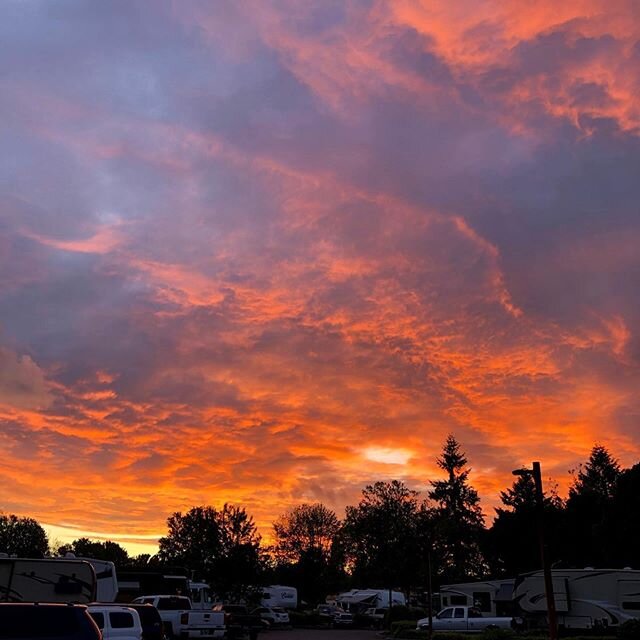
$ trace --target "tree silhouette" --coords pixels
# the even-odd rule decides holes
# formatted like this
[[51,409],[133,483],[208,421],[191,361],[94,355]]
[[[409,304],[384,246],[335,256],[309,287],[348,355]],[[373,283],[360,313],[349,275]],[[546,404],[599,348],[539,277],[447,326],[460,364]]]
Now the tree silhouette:
[[[495,508],[497,518],[485,536],[484,551],[490,565],[492,575],[511,577],[523,572],[541,568],[538,535],[536,524],[537,520],[535,483],[531,475],[522,475],[515,480],[512,487],[500,493],[501,499],[506,508]],[[559,531],[561,527],[564,506],[554,486],[544,497],[543,505],[545,520],[545,538],[552,563],[559,558],[558,541],[561,537]]]
[[357,506],[348,506],[343,529],[347,554],[353,577],[355,583],[384,588],[401,586],[408,589],[416,576],[415,570],[420,564],[419,554],[420,544],[418,532],[419,520],[418,516],[419,510],[418,493],[410,489],[401,481],[394,480],[390,482],[377,482],[362,489],[362,498]]
[[603,502],[609,500],[613,497],[618,479],[621,473],[619,463],[604,446],[597,444],[592,449],[589,459],[585,465],[579,467],[575,481],[569,491],[569,501],[587,495]]
[[481,553],[480,544],[484,530],[484,520],[477,491],[468,484],[470,470],[466,468],[467,459],[456,439],[451,434],[446,439],[441,455],[437,460],[437,464],[447,475],[446,480],[431,481],[433,488],[428,495],[436,504],[434,518],[436,540],[434,545],[441,560],[440,571],[444,580],[451,582],[480,577],[487,573],[488,567]]
[[0,513],[0,552],[21,557],[40,558],[47,554],[49,545],[46,532],[36,520],[26,517],[20,517],[13,514],[7,515]]
[[167,519],[168,533],[166,537],[160,538],[158,557],[165,563],[181,565],[192,571],[198,571],[205,575],[211,574],[214,561],[220,556],[222,544],[217,510],[213,507],[207,506],[192,507],[187,513],[176,512]]
[[286,561],[297,562],[307,555],[317,556],[320,561],[328,562],[338,533],[341,525],[334,511],[319,503],[314,504],[302,504],[294,507],[279,518],[273,525],[275,537],[275,553]]
[[622,471],[616,483],[616,487],[607,521],[607,534],[609,542],[607,546],[607,565],[617,567],[623,567],[627,566],[640,567],[640,546],[638,542],[640,538],[640,519],[638,515],[640,511],[640,463],[629,469]]
[[600,566],[607,564],[609,544],[608,533],[608,525],[613,504],[613,499],[621,472],[618,463],[604,446],[596,444],[593,448],[587,462],[579,467],[575,480],[569,491],[566,507],[566,517],[565,538],[568,542],[563,553],[564,559],[569,566],[583,567],[587,565]]
[[58,554],[63,555],[68,551],[79,557],[98,559],[112,562],[119,567],[124,567],[130,564],[130,559],[127,551],[117,543],[112,541],[101,542],[84,537],[76,540],[67,545],[63,545],[57,550]]
[[298,589],[302,598],[312,602],[321,601],[326,594],[335,589],[342,577],[342,556],[339,541],[341,525],[335,513],[321,503],[299,505],[289,510],[273,523],[275,542],[273,549],[276,564],[275,571],[277,575],[294,584]]
[[210,506],[194,507],[184,514],[176,512],[167,519],[169,534],[159,540],[159,560],[163,562],[183,566],[192,573],[207,580],[220,597],[243,594],[249,586],[257,583],[262,564],[260,549],[260,538],[255,524],[244,508],[226,504],[220,511]]

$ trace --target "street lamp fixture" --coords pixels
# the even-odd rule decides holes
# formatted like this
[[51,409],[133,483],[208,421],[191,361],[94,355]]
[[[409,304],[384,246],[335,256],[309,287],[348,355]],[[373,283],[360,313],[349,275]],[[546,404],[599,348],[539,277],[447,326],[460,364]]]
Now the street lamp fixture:
[[543,570],[547,608],[549,631],[550,640],[557,640],[558,636],[557,625],[557,619],[552,577],[548,554],[546,548],[544,532],[544,495],[542,485],[541,471],[540,462],[533,461],[531,469],[525,468],[513,470],[512,474],[516,476],[527,477],[532,477],[534,481],[536,501],[536,517],[541,561]]

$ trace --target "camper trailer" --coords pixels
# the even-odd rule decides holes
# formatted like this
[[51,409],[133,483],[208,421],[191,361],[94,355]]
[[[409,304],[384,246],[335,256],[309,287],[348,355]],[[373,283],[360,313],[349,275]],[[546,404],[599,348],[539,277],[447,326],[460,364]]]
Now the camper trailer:
[[269,585],[271,586],[264,587],[261,602],[262,607],[279,607],[292,609],[297,607],[298,601],[297,589],[294,587],[279,585]]
[[478,582],[443,585],[440,589],[441,608],[453,606],[463,606],[474,607],[480,610],[484,616],[489,616],[493,617],[514,615],[513,590],[515,579],[490,580]]
[[360,613],[369,608],[388,608],[389,606],[406,605],[406,599],[404,593],[397,591],[391,591],[391,599],[389,590],[381,589],[354,589],[347,592],[340,594],[336,597],[336,604],[343,609],[355,614]]
[[77,557],[72,554],[67,554],[66,556],[58,558],[54,558],[57,562],[74,560],[87,562],[91,564],[95,572],[96,578],[96,594],[95,601],[103,603],[111,603],[116,601],[118,592],[118,584],[114,562],[83,557]]
[[94,567],[89,562],[78,559],[42,559],[8,558],[0,557],[0,601],[9,602],[89,603],[95,600],[97,583]]
[[166,574],[157,570],[121,571],[118,576],[118,601],[124,603],[129,602],[140,596],[154,594],[190,596],[189,579],[184,575]]
[[[569,569],[565,570],[553,569],[552,578],[555,604],[559,627],[567,629],[588,629],[616,627],[628,620],[640,617],[640,572],[629,569],[623,570]],[[542,570],[520,575],[515,581],[513,593],[514,602],[519,607],[526,619],[535,624],[545,624],[547,613],[544,578]]]

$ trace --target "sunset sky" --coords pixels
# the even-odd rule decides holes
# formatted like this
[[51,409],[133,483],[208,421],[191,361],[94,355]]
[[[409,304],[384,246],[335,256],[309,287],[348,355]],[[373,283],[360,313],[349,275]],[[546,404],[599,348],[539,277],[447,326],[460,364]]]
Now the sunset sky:
[[170,1],[3,0],[0,6],[0,339],[0,511],[37,518],[61,542],[84,535],[114,538],[135,552],[152,547],[172,512],[200,504],[243,504],[267,535],[272,520],[296,503],[321,501],[342,515],[367,483],[396,477],[422,492],[441,474],[434,462],[449,432],[462,443],[488,519],[514,469],[537,459],[565,493],[574,469],[598,441],[627,466],[640,460],[640,13],[635,0],[507,1],[457,0],[260,0]]

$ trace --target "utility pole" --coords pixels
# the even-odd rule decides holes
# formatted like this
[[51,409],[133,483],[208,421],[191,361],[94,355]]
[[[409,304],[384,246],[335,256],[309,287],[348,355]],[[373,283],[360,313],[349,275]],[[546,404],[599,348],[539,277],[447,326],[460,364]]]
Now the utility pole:
[[540,555],[543,570],[546,600],[547,606],[547,614],[550,640],[558,640],[557,614],[556,611],[552,575],[550,564],[545,541],[544,526],[544,496],[542,484],[541,469],[540,462],[534,461],[532,464],[532,469],[519,469],[512,471],[513,475],[532,477],[534,481],[536,497],[536,518]]
[[431,548],[427,553],[428,581],[428,618],[429,622],[428,635],[428,640],[432,640],[433,636],[433,599],[432,576]]

